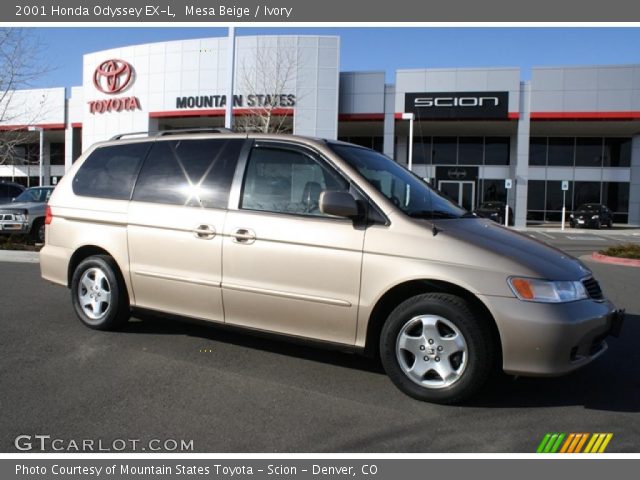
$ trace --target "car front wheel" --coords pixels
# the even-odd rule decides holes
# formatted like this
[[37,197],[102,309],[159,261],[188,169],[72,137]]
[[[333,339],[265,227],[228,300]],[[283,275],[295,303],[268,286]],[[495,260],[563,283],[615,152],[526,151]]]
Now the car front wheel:
[[110,257],[105,255],[96,255],[83,260],[76,268],[73,275],[71,285],[71,295],[74,309],[79,319],[88,327],[99,330],[113,330],[128,320],[130,313],[130,308],[126,288],[114,260]]
[[382,330],[380,342],[381,361],[389,377],[400,390],[416,399],[438,403],[457,403],[469,398],[485,384],[492,369],[495,350],[489,330],[485,325],[484,319],[476,316],[467,301],[457,296],[441,293],[428,293],[413,297],[400,304],[390,315]]
[[33,241],[39,243],[44,243],[45,239],[45,226],[43,218],[37,218],[33,223],[30,233],[30,236]]

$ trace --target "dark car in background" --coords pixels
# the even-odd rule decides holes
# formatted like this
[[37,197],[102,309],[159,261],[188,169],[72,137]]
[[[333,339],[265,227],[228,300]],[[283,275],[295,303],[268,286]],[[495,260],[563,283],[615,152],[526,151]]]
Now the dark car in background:
[[10,203],[14,198],[19,196],[25,189],[25,187],[17,183],[11,182],[0,182],[0,204]]
[[569,223],[572,228],[582,227],[599,229],[603,226],[610,228],[613,226],[613,213],[606,205],[593,203],[580,205],[569,217]]
[[[483,203],[473,211],[477,216],[490,219],[500,224],[505,224],[505,202],[497,201],[489,201]],[[508,206],[509,210],[509,225],[514,225],[514,218],[512,208]]]

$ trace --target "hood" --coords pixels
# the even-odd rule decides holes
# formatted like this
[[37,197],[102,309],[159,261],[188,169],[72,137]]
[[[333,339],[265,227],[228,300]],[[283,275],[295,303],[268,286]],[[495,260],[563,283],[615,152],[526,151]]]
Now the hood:
[[461,219],[438,221],[436,225],[439,230],[438,236],[443,236],[440,240],[443,246],[448,245],[447,252],[456,251],[456,262],[477,267],[503,271],[507,274],[530,276],[552,280],[578,280],[592,273],[579,260],[557,249],[524,234],[511,230],[485,219],[462,218]]
[[44,206],[46,204],[42,202],[11,202],[13,203],[1,204],[0,206],[0,210],[7,211],[20,210],[20,211],[32,209],[40,206]]

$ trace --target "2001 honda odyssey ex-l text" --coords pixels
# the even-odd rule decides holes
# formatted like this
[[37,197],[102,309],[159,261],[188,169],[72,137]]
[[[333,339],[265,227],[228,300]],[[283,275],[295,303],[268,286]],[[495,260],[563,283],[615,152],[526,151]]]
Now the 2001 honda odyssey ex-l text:
[[328,343],[380,356],[384,369],[398,388],[417,399],[445,403],[463,401],[483,386],[494,366],[517,375],[555,375],[567,373],[590,362],[606,350],[605,336],[619,333],[623,316],[602,294],[599,284],[581,262],[537,241],[462,210],[403,167],[375,151],[342,142],[280,135],[238,134],[222,132],[161,132],[153,136],[116,138],[90,147],[59,183],[48,204],[45,245],[41,252],[42,277],[70,288],[74,309],[82,322],[94,329],[113,329],[128,319],[133,309],[149,310]]

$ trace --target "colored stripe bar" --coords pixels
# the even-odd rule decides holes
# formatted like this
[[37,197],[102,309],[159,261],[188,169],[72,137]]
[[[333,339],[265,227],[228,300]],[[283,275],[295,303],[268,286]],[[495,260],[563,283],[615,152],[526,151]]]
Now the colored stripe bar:
[[551,437],[551,433],[547,433],[543,438],[536,451],[536,453],[543,453],[546,445]]
[[611,440],[613,436],[613,434],[611,433],[607,433],[605,438],[600,448],[597,453],[604,453],[605,450]]
[[557,453],[557,452],[561,445],[563,440],[565,437],[566,436],[565,433],[560,433],[557,439],[550,452],[548,453]]
[[571,433],[567,438],[561,449],[560,453],[567,453],[567,451],[569,447],[575,438],[576,434],[575,433]]
[[580,441],[576,447],[575,451],[572,453],[579,453],[581,452],[583,447],[589,436],[589,434],[587,433],[583,433],[581,438]]

